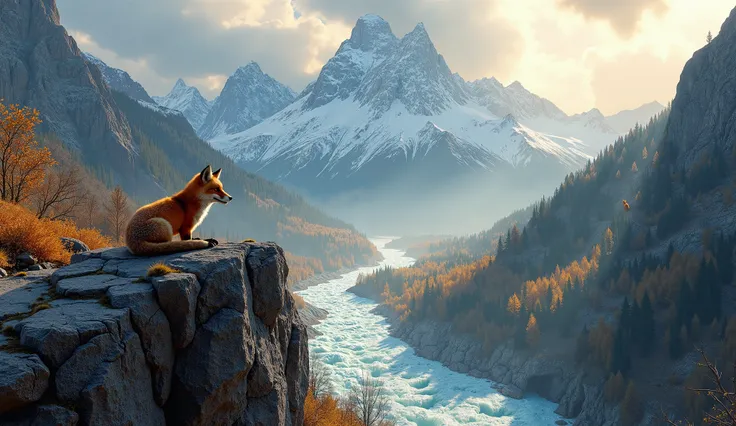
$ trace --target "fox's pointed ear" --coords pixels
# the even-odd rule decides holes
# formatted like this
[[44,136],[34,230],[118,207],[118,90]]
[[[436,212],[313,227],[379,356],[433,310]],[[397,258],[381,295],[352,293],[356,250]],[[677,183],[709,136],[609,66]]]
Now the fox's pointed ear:
[[202,171],[200,174],[200,178],[203,183],[207,183],[211,180],[213,175],[212,173],[211,166],[207,165]]
[[219,169],[212,174],[214,177],[219,179],[220,176],[222,171],[222,168]]

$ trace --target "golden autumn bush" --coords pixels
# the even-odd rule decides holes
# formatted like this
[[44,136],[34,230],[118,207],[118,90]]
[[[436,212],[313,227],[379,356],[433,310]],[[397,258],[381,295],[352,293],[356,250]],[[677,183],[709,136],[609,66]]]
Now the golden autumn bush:
[[0,249],[0,268],[5,268],[9,266],[9,261],[8,256],[5,252],[4,250]]
[[345,401],[334,397],[328,393],[320,396],[315,396],[313,390],[310,388],[307,393],[304,408],[304,426],[362,426],[361,422]]
[[82,241],[92,249],[100,248],[111,245],[110,240],[94,229],[79,229],[70,221],[56,221],[45,219],[40,219],[32,212],[23,206],[6,202],[0,200],[0,248],[5,254],[8,259],[13,259],[20,253],[29,252],[41,261],[68,263],[72,254],[65,249],[59,237],[67,237],[76,238]]

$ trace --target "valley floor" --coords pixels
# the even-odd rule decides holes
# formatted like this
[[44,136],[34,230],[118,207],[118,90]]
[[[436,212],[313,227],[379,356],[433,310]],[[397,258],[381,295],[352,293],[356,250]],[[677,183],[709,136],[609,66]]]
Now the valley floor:
[[[354,285],[359,274],[372,272],[373,267],[365,267],[345,274],[328,282],[297,292],[308,303],[328,311],[328,317],[314,328],[322,334],[310,340],[310,350],[318,355],[330,370],[336,393],[345,394],[351,385],[356,383],[363,370],[368,370],[373,376],[382,380],[390,401],[390,411],[398,425],[552,425],[563,418],[553,412],[558,405],[530,393],[523,399],[512,399],[499,393],[494,382],[453,371],[440,363],[420,357],[406,342],[391,336],[389,323],[374,311],[377,306],[375,302],[353,295],[346,290]],[[404,252],[384,248],[390,239],[373,240],[385,258],[379,266],[410,266],[415,260],[404,256]]]

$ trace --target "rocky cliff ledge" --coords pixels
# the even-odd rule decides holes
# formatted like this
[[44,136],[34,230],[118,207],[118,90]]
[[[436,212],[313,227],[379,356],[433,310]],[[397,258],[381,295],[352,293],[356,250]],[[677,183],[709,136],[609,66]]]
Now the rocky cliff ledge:
[[[157,258],[134,258],[124,247],[76,254],[71,265],[58,270],[31,272],[25,276],[0,280],[0,318],[3,334],[0,338],[0,425],[301,425],[309,371],[307,333],[285,284],[288,270],[282,249],[273,243],[257,244],[223,244],[216,248]],[[148,268],[159,261],[179,271],[162,276],[146,277]]]

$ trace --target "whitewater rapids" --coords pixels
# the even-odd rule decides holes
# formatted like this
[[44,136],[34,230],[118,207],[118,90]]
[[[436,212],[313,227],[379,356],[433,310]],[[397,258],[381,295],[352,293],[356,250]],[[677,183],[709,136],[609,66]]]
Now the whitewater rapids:
[[[417,356],[414,350],[401,340],[390,336],[388,324],[383,317],[369,312],[378,305],[373,301],[355,296],[346,290],[355,284],[359,273],[370,273],[375,267],[364,267],[348,273],[338,278],[297,293],[311,304],[329,311],[328,317],[314,328],[323,334],[309,341],[310,351],[317,354],[330,371],[335,394],[346,395],[351,385],[355,385],[364,369],[382,381],[389,403],[391,417],[399,425],[434,426],[469,425],[554,425],[561,417],[555,414],[556,404],[535,395],[527,395],[522,401],[505,397],[492,388],[494,382],[451,371],[440,363]],[[405,256],[402,251],[384,248],[391,239],[377,238],[372,241],[385,258],[379,266],[403,267],[411,265],[415,260]]]

